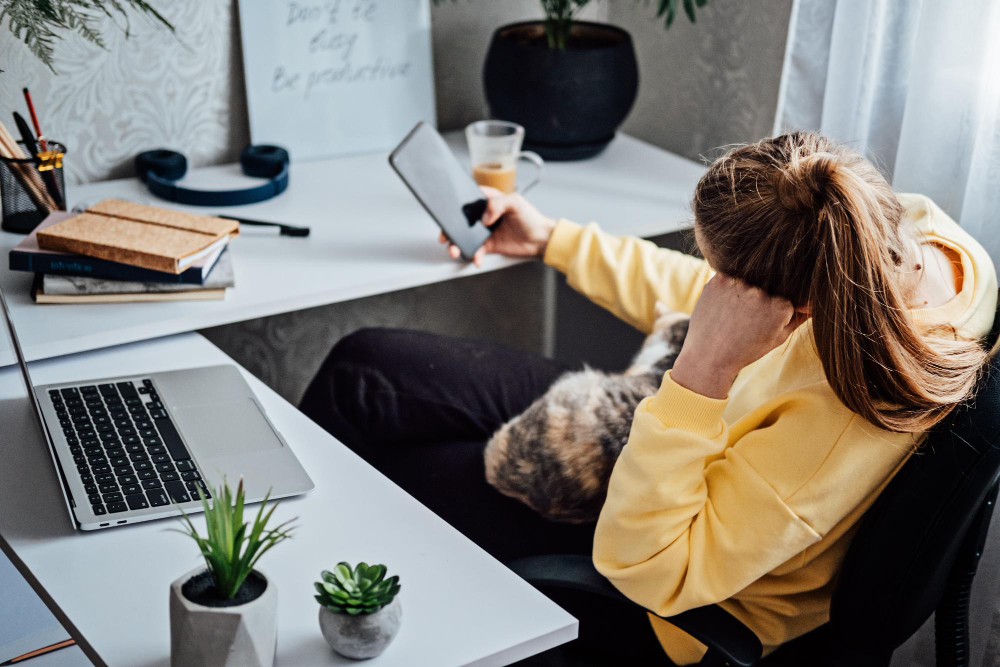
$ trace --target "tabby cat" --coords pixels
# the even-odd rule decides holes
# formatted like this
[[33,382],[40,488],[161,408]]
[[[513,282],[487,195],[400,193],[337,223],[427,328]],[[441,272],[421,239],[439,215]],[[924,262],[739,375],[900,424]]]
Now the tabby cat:
[[549,519],[575,523],[595,521],[603,505],[612,468],[628,438],[635,409],[641,400],[657,391],[664,373],[673,366],[688,329],[688,315],[668,310],[662,303],[657,303],[654,328],[625,373],[611,374],[589,369],[564,374],[523,413],[507,422],[492,436],[485,450],[486,477],[489,483],[506,495],[522,501]]

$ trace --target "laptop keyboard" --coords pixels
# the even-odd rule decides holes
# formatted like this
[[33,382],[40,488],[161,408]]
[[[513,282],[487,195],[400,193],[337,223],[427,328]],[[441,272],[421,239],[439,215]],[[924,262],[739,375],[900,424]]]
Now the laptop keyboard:
[[58,417],[94,514],[98,516],[197,500],[199,487],[207,498],[211,495],[149,379],[145,379],[138,388],[132,381],[49,390],[49,397]]

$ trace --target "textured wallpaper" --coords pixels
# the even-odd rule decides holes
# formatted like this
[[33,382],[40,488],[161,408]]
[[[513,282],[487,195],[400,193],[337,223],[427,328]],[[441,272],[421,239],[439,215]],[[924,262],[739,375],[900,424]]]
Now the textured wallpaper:
[[654,18],[648,3],[626,1],[610,3],[609,20],[627,29],[635,40],[640,68],[640,92],[635,106],[623,127],[624,131],[686,157],[713,156],[716,148],[727,144],[754,141],[771,133],[793,0],[710,0],[707,6],[698,10],[697,23],[692,26],[682,14],[667,31],[660,20]]
[[233,39],[235,20],[232,4],[226,0],[202,0],[156,4],[178,28],[177,38],[138,16],[131,21],[131,38],[106,24],[107,51],[72,35],[57,46],[55,59],[56,77],[4,28],[0,29],[0,86],[0,117],[8,124],[11,108],[23,111],[22,86],[29,86],[47,135],[68,144],[66,164],[68,182],[77,183],[131,175],[131,159],[140,151],[161,146],[182,150],[195,165],[233,161],[248,140],[246,109],[238,41]]

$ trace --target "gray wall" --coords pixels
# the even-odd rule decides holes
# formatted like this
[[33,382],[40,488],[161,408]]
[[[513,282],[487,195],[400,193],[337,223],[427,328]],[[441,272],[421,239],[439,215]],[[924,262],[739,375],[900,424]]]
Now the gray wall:
[[792,0],[712,0],[697,13],[697,23],[693,25],[681,14],[667,32],[646,2],[625,1],[609,3],[609,20],[627,29],[635,40],[640,69],[640,95],[622,130],[676,153],[695,159],[725,144],[751,141],[770,135],[776,105]]

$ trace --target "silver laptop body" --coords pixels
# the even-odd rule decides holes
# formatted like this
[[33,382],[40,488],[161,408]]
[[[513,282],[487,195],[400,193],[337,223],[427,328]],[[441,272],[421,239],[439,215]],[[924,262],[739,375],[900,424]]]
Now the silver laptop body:
[[180,515],[201,510],[198,489],[212,494],[225,478],[234,488],[242,478],[248,503],[261,501],[269,491],[272,499],[296,495],[312,490],[315,484],[272,424],[236,366],[226,365],[34,386],[31,379],[2,290],[0,300],[11,343],[54,461],[72,520],[84,531]]

